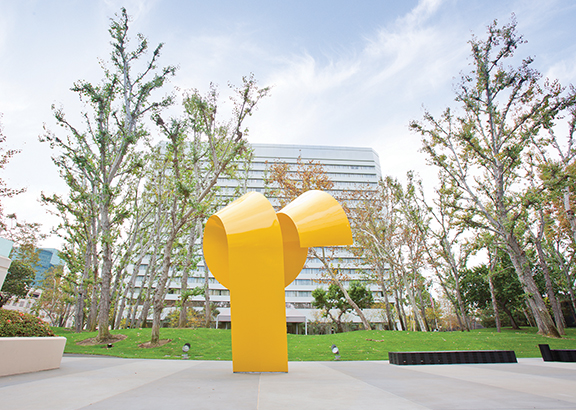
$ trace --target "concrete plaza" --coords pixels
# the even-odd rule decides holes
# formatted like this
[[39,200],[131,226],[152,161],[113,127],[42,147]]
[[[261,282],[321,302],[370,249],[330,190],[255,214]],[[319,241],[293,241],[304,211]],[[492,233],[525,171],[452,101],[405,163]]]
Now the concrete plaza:
[[289,362],[289,373],[232,374],[232,362],[177,360],[151,360],[91,357],[64,356],[60,369],[20,375],[0,377],[0,410],[131,409],[257,409],[261,410],[284,409],[393,409],[397,410],[422,409],[576,409],[576,363],[543,362],[541,358],[520,359],[518,364],[494,364],[403,366],[390,365],[387,361],[355,362]]

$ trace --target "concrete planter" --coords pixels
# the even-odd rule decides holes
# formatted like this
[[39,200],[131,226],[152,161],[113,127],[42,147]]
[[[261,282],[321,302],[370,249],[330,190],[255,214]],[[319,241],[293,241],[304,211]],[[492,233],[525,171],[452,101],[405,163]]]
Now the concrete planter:
[[66,343],[66,337],[0,337],[0,376],[11,375],[59,368]]

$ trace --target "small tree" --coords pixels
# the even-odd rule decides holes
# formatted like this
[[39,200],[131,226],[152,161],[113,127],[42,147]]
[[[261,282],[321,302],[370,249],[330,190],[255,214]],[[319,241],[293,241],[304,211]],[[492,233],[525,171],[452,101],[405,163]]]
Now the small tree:
[[12,297],[22,298],[26,296],[35,278],[35,271],[27,262],[19,260],[13,260],[10,266],[0,293],[0,308]]
[[74,305],[74,287],[73,278],[65,274],[63,265],[57,265],[47,270],[41,285],[42,292],[40,296],[36,301],[33,308],[34,314],[43,314],[48,317],[52,326],[64,327],[72,312],[72,308]]
[[[312,293],[314,300],[311,304],[316,308],[322,310],[322,316],[330,318],[337,327],[339,333],[344,332],[343,321],[343,317],[349,312],[353,310],[352,306],[348,301],[340,287],[335,283],[331,283],[327,289],[319,288],[315,289]],[[360,309],[369,308],[374,302],[373,296],[370,290],[363,284],[357,281],[352,281],[347,292],[349,296]],[[333,312],[335,310],[338,312]]]

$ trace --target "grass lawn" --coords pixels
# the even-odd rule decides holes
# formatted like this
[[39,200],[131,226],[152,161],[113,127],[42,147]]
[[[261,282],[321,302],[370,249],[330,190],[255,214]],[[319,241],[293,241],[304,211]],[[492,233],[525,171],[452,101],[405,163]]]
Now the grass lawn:
[[[538,335],[535,328],[524,328],[518,331],[505,329],[499,334],[493,329],[484,329],[467,332],[429,332],[375,331],[357,331],[340,334],[307,336],[301,335],[288,335],[288,353],[289,361],[320,361],[333,360],[333,355],[330,351],[331,344],[336,344],[340,350],[341,360],[388,360],[388,351],[430,351],[453,350],[514,350],[517,357],[541,357],[537,344],[549,344],[552,349],[576,349],[576,329],[567,329],[567,335],[561,339],[552,339]],[[111,334],[122,334],[128,337],[115,343],[109,350],[106,346],[80,346],[77,342],[97,336],[97,332],[77,334],[63,328],[52,328],[57,335],[68,337],[65,353],[106,355],[130,358],[171,359],[181,358],[182,353],[181,349],[185,342],[192,344],[188,354],[190,359],[201,360],[232,360],[230,334],[230,330],[200,329],[182,329],[162,328],[160,334],[161,339],[173,339],[163,346],[152,348],[142,348],[138,346],[150,340],[151,329],[125,329],[112,331]]]

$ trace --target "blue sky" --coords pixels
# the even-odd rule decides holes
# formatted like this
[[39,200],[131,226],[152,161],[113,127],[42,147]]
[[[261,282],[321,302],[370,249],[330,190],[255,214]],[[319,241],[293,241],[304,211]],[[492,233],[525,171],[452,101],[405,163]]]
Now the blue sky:
[[[16,212],[20,218],[44,223],[46,230],[55,222],[37,202],[40,192],[61,192],[65,189],[50,161],[51,149],[37,141],[44,124],[53,131],[58,132],[50,110],[52,104],[61,105],[72,119],[82,108],[70,87],[80,78],[98,83],[102,75],[97,59],[106,59],[109,53],[108,23],[123,5],[132,17],[132,35],[140,32],[147,36],[151,45],[165,43],[161,64],[180,66],[171,86],[183,90],[194,88],[205,90],[211,81],[219,84],[223,95],[228,81],[239,84],[242,76],[253,72],[261,85],[273,86],[271,95],[250,120],[249,142],[264,142],[373,147],[380,156],[383,173],[402,178],[409,169],[417,170],[429,186],[433,185],[435,171],[426,167],[424,157],[418,151],[420,138],[408,131],[408,121],[422,117],[423,107],[438,115],[446,106],[454,106],[453,86],[468,66],[468,41],[472,34],[482,37],[488,24],[495,19],[506,24],[515,12],[519,31],[528,42],[518,49],[518,57],[535,56],[534,66],[547,77],[559,79],[563,85],[576,84],[576,3],[571,0],[530,1],[488,0],[332,1],[162,1],[0,0],[0,110],[7,146],[23,150],[5,169],[3,177],[13,187],[28,186],[28,192],[14,199],[4,201],[6,212]],[[45,245],[56,246],[59,240],[50,238]]]

